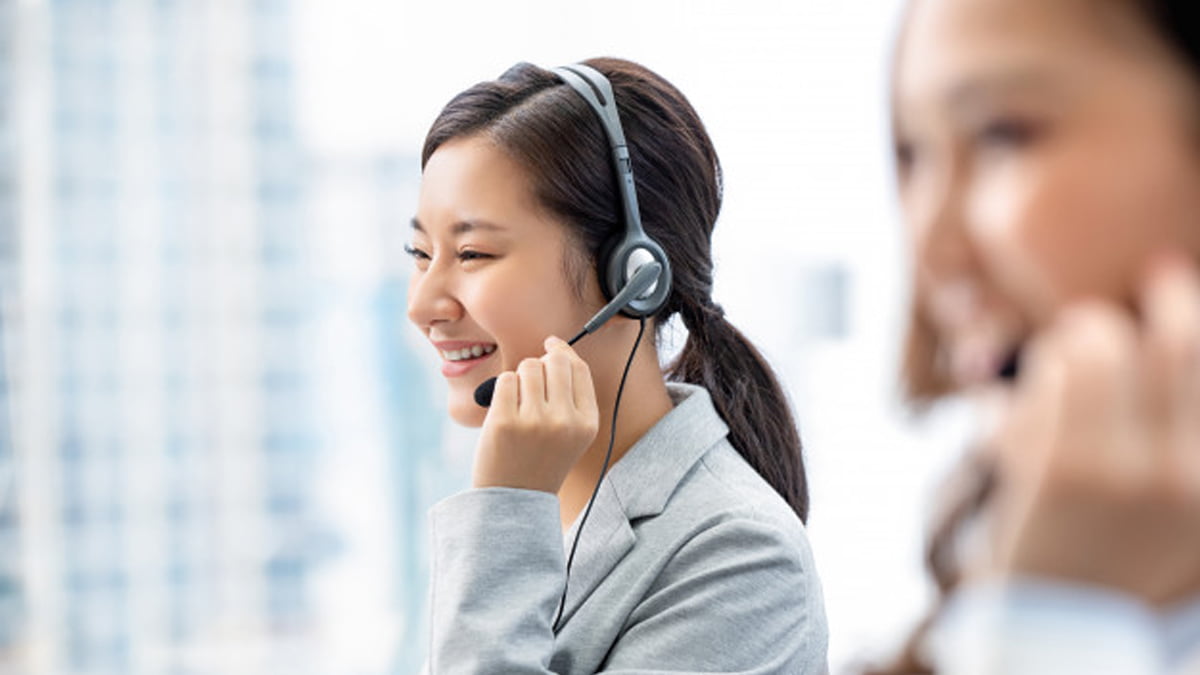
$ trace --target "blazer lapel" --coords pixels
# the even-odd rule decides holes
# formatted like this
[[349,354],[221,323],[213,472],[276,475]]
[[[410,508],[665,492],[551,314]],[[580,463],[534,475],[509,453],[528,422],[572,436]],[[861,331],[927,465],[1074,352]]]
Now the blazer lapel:
[[[625,456],[611,468],[601,485],[582,532],[570,571],[563,617],[565,622],[632,548],[638,539],[631,525],[631,520],[660,514],[679,483],[710,448],[728,435],[728,428],[716,412],[706,391],[693,385],[670,383],[668,389],[676,406],[635,444]],[[582,518],[582,514],[564,536],[564,552],[568,556]]]
[[[600,488],[579,540],[567,582],[566,605],[563,614],[565,622],[583,602],[635,544],[636,538],[623,509],[609,480],[601,482]],[[568,557],[581,521],[577,520],[564,536],[564,552]]]

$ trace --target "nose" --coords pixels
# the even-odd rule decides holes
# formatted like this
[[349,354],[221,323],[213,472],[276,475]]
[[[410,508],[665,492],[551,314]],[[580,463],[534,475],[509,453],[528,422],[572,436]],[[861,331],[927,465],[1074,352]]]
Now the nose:
[[427,329],[439,324],[454,321],[462,317],[463,309],[452,290],[448,273],[440,269],[439,265],[432,265],[424,271],[415,270],[409,280],[407,303],[407,315],[410,321],[420,328]]
[[940,280],[970,278],[978,275],[979,261],[965,206],[964,190],[952,174],[938,177],[930,176],[909,195],[907,215],[913,240],[913,250],[918,274]]

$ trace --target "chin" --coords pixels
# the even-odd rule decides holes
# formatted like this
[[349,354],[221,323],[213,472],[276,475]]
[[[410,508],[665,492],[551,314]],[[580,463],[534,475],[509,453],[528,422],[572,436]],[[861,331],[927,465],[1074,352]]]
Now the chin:
[[487,414],[487,409],[480,406],[474,401],[473,391],[451,392],[449,399],[448,406],[450,416],[458,425],[475,428],[481,427]]

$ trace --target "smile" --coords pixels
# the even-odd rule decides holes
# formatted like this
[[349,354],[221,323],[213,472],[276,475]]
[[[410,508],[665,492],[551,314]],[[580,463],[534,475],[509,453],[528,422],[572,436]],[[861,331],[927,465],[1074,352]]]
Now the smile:
[[433,342],[443,360],[441,370],[444,376],[450,378],[456,378],[467,374],[481,364],[486,363],[497,350],[498,345],[494,343],[459,341],[450,341],[438,342]]
[[468,360],[491,354],[496,348],[495,344],[487,345],[477,344],[475,345],[455,350],[441,350],[441,356],[447,361],[455,362]]

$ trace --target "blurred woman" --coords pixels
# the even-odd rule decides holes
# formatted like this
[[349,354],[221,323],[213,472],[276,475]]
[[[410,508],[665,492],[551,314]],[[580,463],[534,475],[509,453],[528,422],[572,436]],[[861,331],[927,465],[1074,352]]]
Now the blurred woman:
[[914,257],[914,297],[904,370],[910,398],[919,405],[951,392],[979,397],[991,422],[955,487],[959,493],[934,535],[929,557],[943,597],[938,610],[887,672],[1152,673],[1185,669],[1200,643],[1200,275],[1200,24],[1193,16],[1194,3],[1162,0],[913,0],[905,18],[894,70],[893,111],[899,190]]

